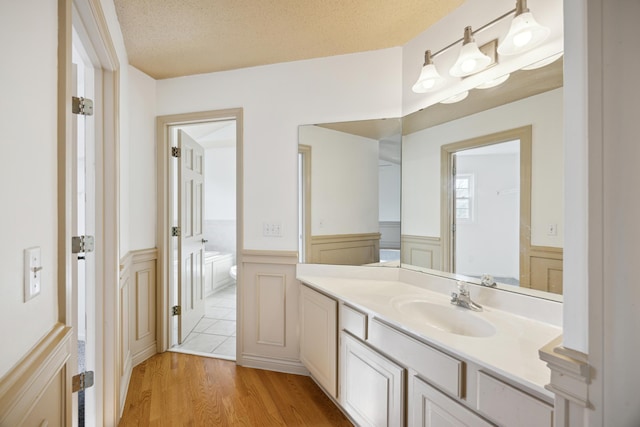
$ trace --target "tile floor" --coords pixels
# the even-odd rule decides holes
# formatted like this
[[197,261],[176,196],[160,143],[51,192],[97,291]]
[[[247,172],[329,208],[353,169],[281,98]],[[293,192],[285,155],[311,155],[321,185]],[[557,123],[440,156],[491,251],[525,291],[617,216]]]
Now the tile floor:
[[236,356],[236,287],[235,283],[214,293],[206,299],[205,308],[205,315],[198,323],[193,330],[187,337],[183,344],[172,348],[177,351],[231,360],[235,360]]

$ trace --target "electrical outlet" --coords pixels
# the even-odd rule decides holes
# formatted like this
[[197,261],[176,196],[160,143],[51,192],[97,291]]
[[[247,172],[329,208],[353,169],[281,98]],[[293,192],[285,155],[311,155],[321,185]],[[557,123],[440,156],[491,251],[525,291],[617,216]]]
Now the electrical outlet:
[[31,299],[39,294],[41,290],[41,272],[42,268],[41,257],[41,249],[37,247],[29,248],[24,250],[24,298],[25,302]]
[[557,224],[548,224],[547,229],[547,235],[550,236],[557,236]]
[[282,226],[280,222],[263,222],[263,236],[272,237],[281,237],[282,235]]

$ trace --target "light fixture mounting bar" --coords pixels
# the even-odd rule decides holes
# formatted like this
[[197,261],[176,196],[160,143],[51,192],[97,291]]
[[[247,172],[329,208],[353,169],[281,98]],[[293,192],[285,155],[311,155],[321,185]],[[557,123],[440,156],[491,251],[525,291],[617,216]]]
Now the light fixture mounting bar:
[[[512,14],[518,10],[515,8],[511,10],[496,18],[472,32],[472,36],[494,25],[498,22]],[[464,40],[464,37],[453,42],[449,45],[439,50],[430,56],[434,58],[439,55],[446,51],[455,46]]]

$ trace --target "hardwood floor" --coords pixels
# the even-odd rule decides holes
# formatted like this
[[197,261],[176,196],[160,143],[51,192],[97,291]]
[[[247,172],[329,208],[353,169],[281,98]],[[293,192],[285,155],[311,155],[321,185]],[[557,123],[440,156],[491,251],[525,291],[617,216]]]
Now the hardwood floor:
[[233,362],[178,353],[166,352],[153,357],[134,368],[120,426],[353,426],[345,416],[309,377],[240,367]]

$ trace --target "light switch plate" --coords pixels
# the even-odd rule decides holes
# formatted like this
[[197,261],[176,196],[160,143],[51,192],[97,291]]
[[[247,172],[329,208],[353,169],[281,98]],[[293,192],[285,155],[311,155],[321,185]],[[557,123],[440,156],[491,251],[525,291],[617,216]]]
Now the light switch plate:
[[32,248],[25,249],[24,254],[24,296],[25,302],[31,299],[39,294],[41,290],[41,272],[42,268],[41,261],[41,251],[40,247],[34,247]]

